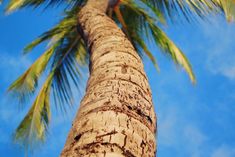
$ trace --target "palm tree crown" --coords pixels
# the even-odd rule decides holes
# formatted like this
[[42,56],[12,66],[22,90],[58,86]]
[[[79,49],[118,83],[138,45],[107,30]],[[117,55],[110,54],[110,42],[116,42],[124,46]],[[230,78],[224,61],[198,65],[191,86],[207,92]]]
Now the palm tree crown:
[[[70,86],[75,85],[78,89],[82,66],[88,65],[89,50],[86,49],[86,44],[81,34],[80,27],[77,22],[77,15],[82,7],[87,2],[85,0],[10,0],[6,8],[6,12],[12,12],[19,9],[27,7],[37,7],[42,6],[47,7],[60,5],[65,6],[63,17],[59,23],[31,43],[24,49],[24,53],[28,52],[38,45],[44,42],[49,42],[48,48],[31,66],[26,72],[22,75],[9,87],[9,91],[16,95],[21,103],[25,103],[35,92],[38,86],[38,81],[43,72],[47,71],[47,77],[29,111],[16,130],[15,139],[25,146],[31,146],[41,140],[44,140],[50,120],[50,92],[54,100],[55,104],[59,106],[61,110],[67,110],[65,104],[73,105],[73,93]],[[152,53],[148,48],[144,39],[148,39],[153,42],[167,55],[177,64],[181,65],[187,72],[192,82],[196,81],[190,64],[186,57],[182,52],[169,38],[162,29],[167,22],[177,22],[177,19],[184,18],[189,22],[195,21],[199,19],[206,19],[207,15],[217,13],[224,15],[228,20],[232,20],[234,13],[234,0],[177,0],[173,1],[159,0],[115,0],[115,6],[110,7],[107,13],[121,28],[132,43],[140,55],[147,55],[158,70],[158,65]]]

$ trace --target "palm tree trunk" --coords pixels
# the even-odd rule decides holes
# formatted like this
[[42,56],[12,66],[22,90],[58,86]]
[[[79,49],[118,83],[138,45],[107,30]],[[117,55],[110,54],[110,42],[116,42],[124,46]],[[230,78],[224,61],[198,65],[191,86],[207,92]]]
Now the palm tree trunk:
[[86,93],[80,105],[80,108],[73,123],[72,129],[71,129],[63,151],[60,157],[88,157],[92,156],[119,157],[123,156],[130,157],[155,157],[156,151],[155,133],[156,131],[156,117],[154,112],[151,93],[149,85],[143,66],[141,59],[132,45],[115,23],[106,15],[106,11],[109,0],[88,0],[87,4],[82,9],[79,14],[79,23],[83,30],[84,37],[87,39],[88,47],[90,51],[90,77],[87,84]]

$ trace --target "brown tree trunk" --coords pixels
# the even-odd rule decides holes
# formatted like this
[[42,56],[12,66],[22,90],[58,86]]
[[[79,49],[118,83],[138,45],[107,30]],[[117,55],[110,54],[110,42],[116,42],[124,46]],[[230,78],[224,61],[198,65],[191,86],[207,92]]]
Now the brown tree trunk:
[[112,20],[106,16],[106,10],[108,6],[108,0],[88,0],[88,2],[79,13],[79,23],[87,40],[89,48],[91,52],[90,61],[91,65],[90,70],[90,77],[87,84],[86,93],[80,105],[80,108],[74,121],[63,151],[60,157],[91,157],[95,156],[102,157],[155,157],[156,151],[155,133],[156,131],[156,118],[153,107],[151,92],[141,59],[134,48],[124,34]]

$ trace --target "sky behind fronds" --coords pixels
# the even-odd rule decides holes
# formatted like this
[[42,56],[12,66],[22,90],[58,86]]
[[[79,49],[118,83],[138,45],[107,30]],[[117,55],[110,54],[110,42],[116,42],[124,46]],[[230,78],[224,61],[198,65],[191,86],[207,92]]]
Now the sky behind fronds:
[[[235,24],[226,24],[222,18],[217,18],[211,18],[211,23],[200,23],[196,26],[195,24],[168,25],[166,29],[167,33],[185,53],[191,62],[197,79],[197,83],[194,87],[188,79],[186,74],[182,71],[175,68],[171,61],[158,53],[158,61],[162,71],[158,74],[155,69],[148,59],[144,59],[146,71],[149,79],[153,94],[155,109],[158,115],[158,157],[235,157],[235,125],[234,121],[235,117],[235,66],[234,62],[235,58],[235,46],[234,42],[235,32]],[[9,16],[3,16],[3,8],[0,6],[0,68],[1,72],[0,77],[0,145],[0,154],[6,154],[10,157],[24,157],[24,151],[12,142],[12,137],[13,133],[27,111],[30,104],[29,102],[21,111],[14,101],[7,99],[6,94],[7,87],[45,50],[45,44],[35,49],[32,53],[26,56],[22,56],[24,46],[59,21],[56,10],[48,11],[36,11],[34,12],[30,9],[18,12]],[[32,157],[47,156],[58,156],[63,147],[66,138],[81,97],[80,96],[75,100],[77,101],[75,109],[69,110],[69,115],[63,115],[57,112],[52,107],[52,119],[48,136],[45,145],[43,145],[33,153]],[[153,44],[149,43],[152,51],[160,51]]]

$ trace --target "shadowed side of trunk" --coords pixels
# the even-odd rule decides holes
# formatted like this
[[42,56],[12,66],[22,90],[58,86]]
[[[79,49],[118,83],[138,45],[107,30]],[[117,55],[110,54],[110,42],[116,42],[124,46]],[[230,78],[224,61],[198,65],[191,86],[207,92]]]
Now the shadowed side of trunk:
[[123,156],[130,157],[154,157],[156,152],[155,131],[156,133],[156,118],[153,107],[151,92],[141,59],[133,47],[124,34],[112,20],[106,16],[105,11],[109,0],[101,0],[99,1],[89,0],[87,4],[79,13],[79,23],[87,40],[89,48],[91,52],[90,60],[91,64],[90,71],[90,77],[87,84],[86,93],[80,105],[80,108],[73,123],[72,129],[71,129],[63,151],[60,157],[83,157],[94,156],[119,157]]

